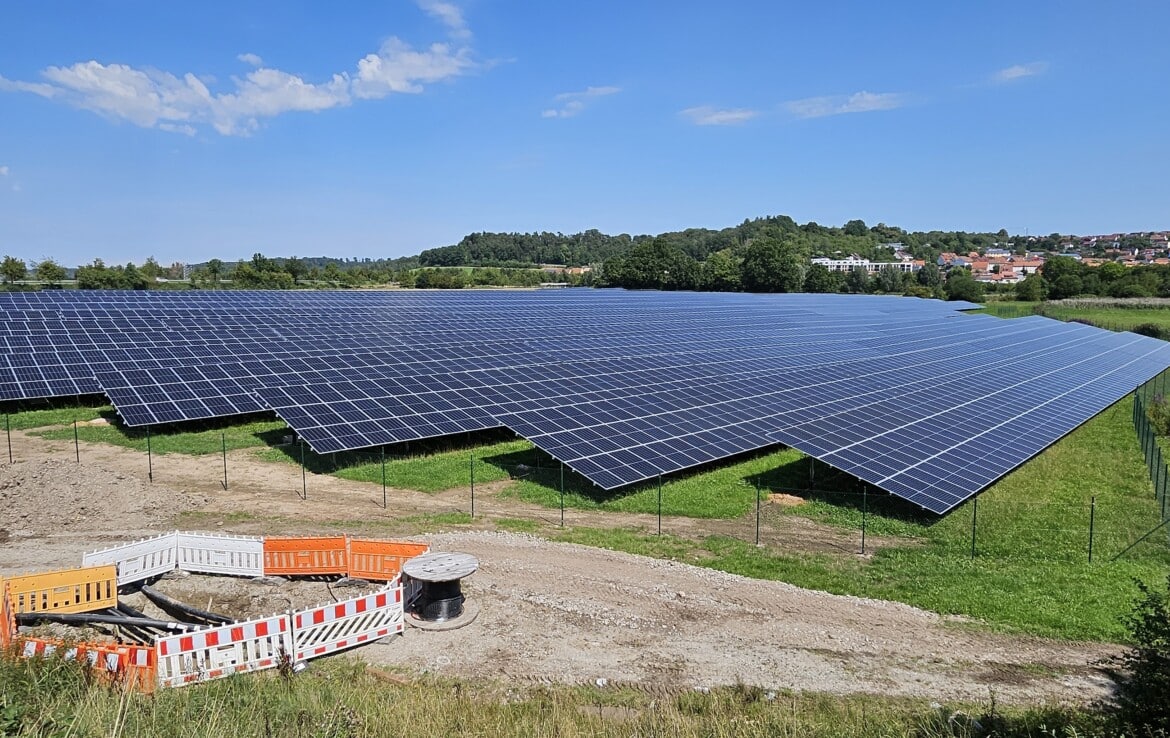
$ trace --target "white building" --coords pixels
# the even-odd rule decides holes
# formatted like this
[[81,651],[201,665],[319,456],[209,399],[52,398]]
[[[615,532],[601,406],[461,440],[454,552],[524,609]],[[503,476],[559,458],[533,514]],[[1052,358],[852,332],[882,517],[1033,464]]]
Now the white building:
[[917,272],[921,267],[923,263],[912,260],[904,260],[897,262],[875,262],[855,256],[851,256],[844,259],[830,259],[826,257],[811,258],[811,263],[825,266],[829,271],[850,272],[858,268],[864,269],[867,273],[875,274],[887,266],[891,266],[903,272]]

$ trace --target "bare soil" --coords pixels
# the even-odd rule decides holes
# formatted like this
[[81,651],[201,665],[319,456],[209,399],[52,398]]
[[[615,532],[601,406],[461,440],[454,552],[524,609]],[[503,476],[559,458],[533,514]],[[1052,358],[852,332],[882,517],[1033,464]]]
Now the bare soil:
[[[464,592],[479,607],[478,619],[463,629],[439,632],[408,629],[405,636],[353,652],[368,662],[455,676],[492,678],[521,683],[585,683],[634,686],[654,693],[741,683],[776,689],[915,696],[937,700],[1085,703],[1108,696],[1112,682],[1096,665],[1119,651],[1115,645],[1076,643],[990,633],[970,624],[895,603],[831,595],[776,582],[754,580],[680,563],[555,542],[494,529],[492,518],[529,518],[540,526],[559,522],[559,513],[498,495],[507,483],[477,486],[477,529],[421,536],[436,550],[464,551],[479,557],[480,570],[464,582]],[[229,453],[229,487],[223,490],[221,459],[170,455],[153,457],[154,483],[148,481],[145,455],[126,448],[82,443],[77,464],[72,445],[13,432],[14,464],[0,464],[0,575],[78,566],[83,552],[198,522],[201,529],[244,534],[309,534],[325,532],[388,535],[411,516],[468,510],[468,489],[431,494],[391,488],[388,509],[381,509],[381,487],[309,473],[304,501],[300,467],[257,460],[250,450]],[[215,577],[175,577],[158,585],[191,605],[238,615],[258,615],[353,594],[291,583],[286,587]],[[857,542],[847,534],[795,516],[770,515],[762,535],[766,545],[857,556]],[[717,521],[664,518],[663,528],[677,534],[722,532],[747,538],[754,520]],[[653,516],[569,510],[566,525],[655,527]],[[887,543],[870,538],[867,547]]]

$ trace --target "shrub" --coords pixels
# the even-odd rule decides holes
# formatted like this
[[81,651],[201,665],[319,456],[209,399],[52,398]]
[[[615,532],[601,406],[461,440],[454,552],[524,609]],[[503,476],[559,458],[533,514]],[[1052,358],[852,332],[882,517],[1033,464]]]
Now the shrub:
[[1118,717],[1138,735],[1170,735],[1170,626],[1170,575],[1166,582],[1166,591],[1156,590],[1139,581],[1137,583],[1142,595],[1125,622],[1134,642],[1133,647],[1117,659],[1125,674],[1118,685]]
[[1155,323],[1143,323],[1134,327],[1131,332],[1141,335],[1165,340],[1169,337],[1165,328]]

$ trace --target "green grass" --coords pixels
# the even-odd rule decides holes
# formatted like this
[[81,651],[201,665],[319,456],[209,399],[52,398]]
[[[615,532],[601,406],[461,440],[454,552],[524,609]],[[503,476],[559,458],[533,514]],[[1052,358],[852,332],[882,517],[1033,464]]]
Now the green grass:
[[626,687],[564,686],[528,687],[484,681],[412,678],[343,658],[313,661],[308,670],[292,677],[275,672],[239,676],[180,689],[165,689],[149,696],[124,692],[88,678],[74,661],[0,659],[0,734],[8,736],[77,736],[205,738],[331,738],[399,736],[514,736],[580,738],[587,736],[777,737],[935,738],[974,735],[950,718],[957,712],[975,717],[995,735],[1005,738],[1042,735],[1063,738],[1116,735],[1108,717],[1085,709],[1063,707],[999,708],[992,704],[928,704],[926,700],[857,695],[842,697],[812,693],[772,692],[758,686],[736,685],[701,692],[684,690],[649,693]]
[[[151,429],[149,443],[151,452],[155,454],[171,454],[204,455],[221,453],[226,442],[227,451],[267,446],[275,441],[287,427],[281,420],[258,420],[241,423],[238,419],[234,422],[209,423],[199,430],[191,430],[186,427],[160,427]],[[148,444],[146,432],[114,424],[97,426],[79,426],[76,431],[80,441],[102,443],[130,448],[146,452]],[[33,432],[49,440],[73,440],[74,428],[69,427]]]
[[[388,454],[385,461],[386,482],[388,486],[431,493],[461,487],[470,487],[473,452],[475,457],[474,465],[475,481],[479,484],[509,479],[509,470],[496,464],[484,462],[484,458],[506,456],[532,449],[530,442],[511,440],[475,447],[461,447],[413,456],[399,457]],[[331,473],[343,479],[382,484],[382,460],[379,454],[348,452],[336,456],[316,454],[305,448],[305,464],[308,469],[320,473]],[[300,446],[264,449],[257,454],[262,460],[301,464]]]
[[1170,308],[1127,306],[1124,301],[1103,299],[1098,301],[1087,300],[1075,301],[1071,304],[1060,302],[1035,302],[999,301],[987,303],[983,309],[978,311],[1004,318],[1014,318],[1037,314],[1059,320],[1068,321],[1078,319],[1088,321],[1099,327],[1117,331],[1130,330],[1141,324],[1151,323],[1170,329]]
[[50,408],[23,410],[6,414],[10,430],[25,430],[53,426],[71,425],[75,420],[79,423],[84,423],[102,417],[109,419],[113,417],[113,407],[107,405],[94,407],[84,406],[65,408]]
[[[774,490],[807,487],[809,458],[792,449],[780,449],[735,462],[662,479],[662,514],[700,518],[737,518],[749,512],[755,505],[757,480]],[[615,493],[602,490],[578,475],[566,470],[564,477],[564,495],[566,508],[652,514],[658,511],[659,488],[657,480],[638,484]],[[522,500],[551,507],[560,507],[560,467],[546,456],[540,468],[536,468],[536,450],[523,456],[531,471],[504,493]],[[515,468],[516,459],[500,459],[499,463]],[[827,475],[827,467],[817,464],[821,473]]]

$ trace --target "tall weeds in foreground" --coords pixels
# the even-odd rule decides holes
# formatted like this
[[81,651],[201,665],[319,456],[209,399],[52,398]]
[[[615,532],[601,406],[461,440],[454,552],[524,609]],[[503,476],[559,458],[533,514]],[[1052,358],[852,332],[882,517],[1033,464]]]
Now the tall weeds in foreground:
[[54,659],[31,660],[0,659],[0,736],[210,737],[346,738],[415,735],[464,736],[702,736],[714,738],[737,736],[856,736],[860,738],[934,738],[983,735],[1077,737],[1114,735],[1102,718],[1086,710],[1062,708],[999,710],[994,703],[940,706],[920,700],[866,696],[841,697],[772,691],[745,685],[702,691],[639,690],[617,687],[520,687],[498,683],[403,677],[346,658],[315,662],[309,671],[290,678],[276,673],[246,675],[176,690],[162,690],[149,697],[92,680],[79,665]]

